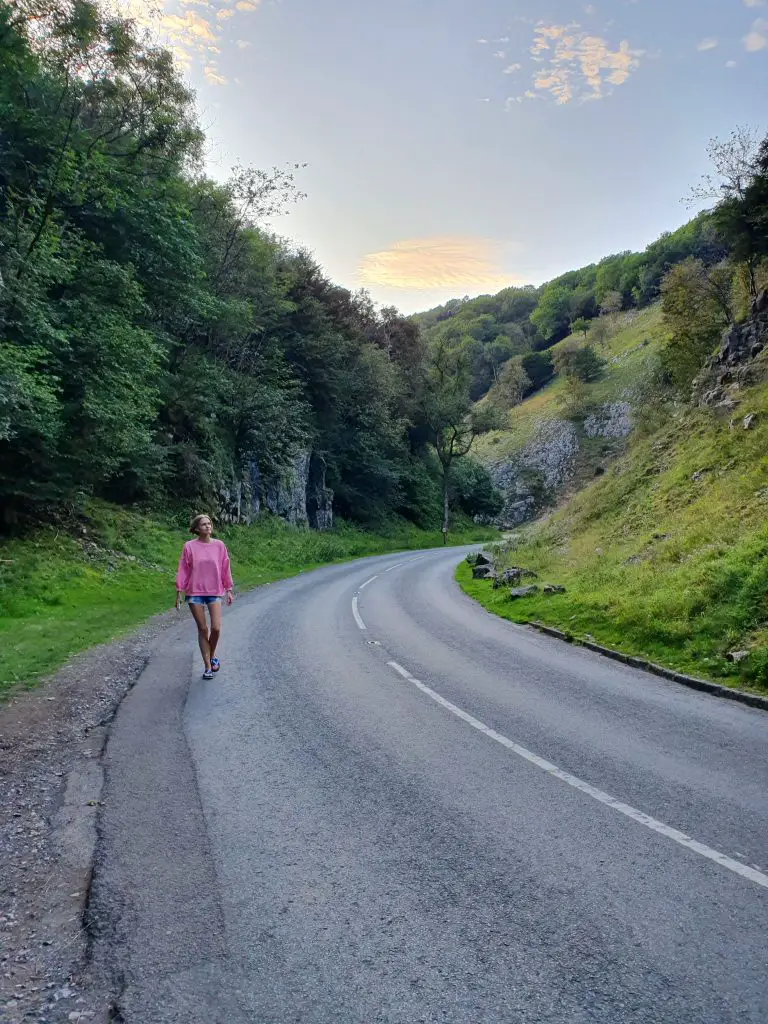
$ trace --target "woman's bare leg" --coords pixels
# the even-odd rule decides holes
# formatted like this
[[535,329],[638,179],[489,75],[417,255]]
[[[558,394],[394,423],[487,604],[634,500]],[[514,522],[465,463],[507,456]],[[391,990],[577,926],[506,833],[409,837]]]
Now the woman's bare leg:
[[210,672],[211,666],[211,653],[208,628],[204,605],[190,603],[189,607],[198,629],[198,642],[206,670]]
[[222,606],[220,602],[214,602],[208,606],[211,627],[210,631],[209,640],[210,657],[213,658],[218,644],[221,632],[222,612]]

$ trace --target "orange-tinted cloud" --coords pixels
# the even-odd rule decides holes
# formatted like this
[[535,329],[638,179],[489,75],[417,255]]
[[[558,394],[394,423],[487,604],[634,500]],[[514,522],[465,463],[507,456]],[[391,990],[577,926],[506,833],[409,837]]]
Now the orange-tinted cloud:
[[487,239],[460,237],[437,237],[424,239],[405,240],[397,243],[387,250],[366,255],[361,262],[358,273],[362,285],[410,290],[489,288],[498,290],[515,282],[512,276],[503,272],[499,244]]
[[644,52],[632,49],[627,41],[623,40],[614,48],[609,41],[599,36],[587,34],[577,22],[565,25],[539,23],[534,30],[534,38],[530,48],[530,54],[535,66],[532,87],[520,97],[510,97],[512,102],[527,98],[534,98],[548,93],[560,105],[576,100],[582,101],[599,99],[611,92],[611,87],[624,84],[639,66]]

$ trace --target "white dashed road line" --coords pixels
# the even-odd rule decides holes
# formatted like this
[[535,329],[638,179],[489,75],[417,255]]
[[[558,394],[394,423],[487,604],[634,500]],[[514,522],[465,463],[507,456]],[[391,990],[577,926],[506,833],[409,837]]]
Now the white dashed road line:
[[554,777],[640,824],[740,876],[768,889],[768,876],[760,871],[741,863],[726,855],[688,836],[682,832],[609,795],[523,747],[492,729],[476,718],[450,702],[412,675],[395,661],[389,661],[388,665],[404,678],[437,703],[472,727],[532,764]]

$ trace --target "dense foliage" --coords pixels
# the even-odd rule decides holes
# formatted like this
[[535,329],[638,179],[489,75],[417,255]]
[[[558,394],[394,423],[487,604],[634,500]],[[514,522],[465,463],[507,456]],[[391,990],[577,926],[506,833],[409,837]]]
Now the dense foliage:
[[297,198],[291,171],[238,168],[224,185],[201,173],[201,137],[192,100],[167,52],[90,0],[0,2],[0,498],[7,523],[61,500],[88,494],[120,500],[215,501],[258,470],[262,479],[278,478],[300,448],[322,453],[340,514],[362,520],[404,510],[417,517],[439,507],[437,472],[411,442],[425,353],[419,329],[392,310],[376,311],[364,294],[354,295],[328,281],[312,258],[257,227]]

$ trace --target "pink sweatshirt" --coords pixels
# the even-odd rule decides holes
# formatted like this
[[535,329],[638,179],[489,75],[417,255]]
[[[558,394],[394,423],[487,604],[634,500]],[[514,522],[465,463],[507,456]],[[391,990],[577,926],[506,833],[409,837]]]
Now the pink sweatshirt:
[[196,539],[185,543],[179,564],[176,581],[177,591],[183,591],[189,596],[220,596],[233,587],[228,551],[224,543],[216,538],[206,542]]

